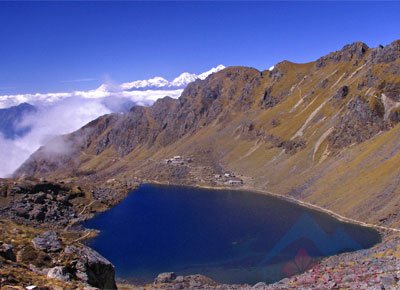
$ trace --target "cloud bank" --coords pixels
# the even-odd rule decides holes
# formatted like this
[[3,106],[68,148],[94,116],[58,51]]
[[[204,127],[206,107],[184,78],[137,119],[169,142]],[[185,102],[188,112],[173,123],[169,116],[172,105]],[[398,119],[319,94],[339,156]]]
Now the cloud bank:
[[220,65],[200,75],[185,73],[170,81],[158,76],[148,80],[140,80],[117,85],[109,84],[104,84],[94,90],[52,93],[21,94],[15,95],[0,95],[0,108],[6,108],[24,103],[30,103],[36,107],[37,111],[26,115],[16,126],[22,128],[28,126],[32,128],[27,135],[12,140],[4,138],[0,133],[0,159],[2,163],[0,167],[0,177],[6,177],[10,175],[35,151],[55,136],[69,133],[74,131],[102,115],[114,112],[121,112],[126,111],[134,105],[150,105],[160,98],[167,96],[178,98],[187,84],[197,79],[204,79],[209,75],[224,68],[224,66]]
[[57,135],[69,133],[78,129],[92,120],[102,115],[110,113],[110,110],[99,102],[91,100],[85,100],[74,98],[70,98],[59,102],[53,106],[42,106],[36,112],[26,115],[21,122],[17,126],[23,127],[28,125],[31,126],[30,132],[24,136],[13,140],[4,138],[4,136],[0,135],[0,159],[2,163],[0,167],[0,177],[6,177],[11,174],[35,151],[41,146]]

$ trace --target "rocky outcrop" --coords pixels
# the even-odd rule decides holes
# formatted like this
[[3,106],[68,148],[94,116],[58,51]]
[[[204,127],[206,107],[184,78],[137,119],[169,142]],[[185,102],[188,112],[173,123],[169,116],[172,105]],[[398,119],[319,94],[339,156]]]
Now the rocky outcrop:
[[388,63],[393,62],[398,59],[400,58],[400,40],[397,40],[386,46],[381,46],[377,48],[374,49],[371,58],[372,61],[379,63]]
[[33,244],[36,249],[39,250],[43,251],[47,253],[52,252],[57,252],[61,250],[62,248],[61,240],[59,238],[57,233],[53,231],[47,231],[34,238],[32,241]]
[[263,97],[260,103],[263,108],[271,108],[278,104],[279,100],[273,96],[271,94],[271,90],[270,88],[265,90]]
[[84,194],[80,189],[72,190],[57,184],[49,183],[41,183],[33,185],[28,183],[22,183],[18,185],[9,185],[5,188],[3,188],[2,193],[5,197],[11,199],[9,203],[2,207],[0,207],[0,215],[23,221],[27,221],[39,223],[53,223],[59,226],[64,226],[68,224],[68,222],[76,216],[75,210],[71,202],[75,198]]
[[353,43],[345,46],[340,50],[329,54],[329,55],[319,58],[316,62],[316,66],[319,68],[326,66],[328,63],[332,62],[337,63],[342,61],[347,62],[353,60],[358,60],[364,57],[367,52],[369,48],[365,43],[359,42],[355,42]]
[[65,254],[73,258],[74,258],[74,263],[71,265],[72,271],[77,278],[90,285],[102,289],[117,289],[115,281],[115,270],[113,265],[106,259],[98,253],[92,249],[88,247],[82,245],[78,247],[76,246],[67,246],[64,251]]
[[283,149],[285,153],[290,154],[292,155],[305,148],[306,144],[306,142],[300,138],[298,136],[296,139],[290,140],[282,140],[284,139],[278,137],[271,134],[269,135],[264,136],[264,140],[265,140],[270,143],[275,147]]
[[335,99],[337,100],[341,100],[343,99],[348,95],[349,91],[349,87],[346,85],[344,86],[342,86],[337,92],[334,96]]
[[383,105],[380,100],[373,96],[368,102],[359,96],[358,96],[348,104],[346,113],[341,118],[328,138],[332,147],[337,149],[346,147],[354,143],[360,143],[371,138],[383,130],[387,129],[387,124],[383,118],[384,110]]
[[165,272],[167,273],[162,273],[158,275],[154,281],[154,284],[158,284],[167,283],[173,282],[177,277],[175,273],[173,272]]
[[400,102],[400,83],[395,83],[383,81],[378,87],[379,90],[388,97],[394,101],[399,102]]

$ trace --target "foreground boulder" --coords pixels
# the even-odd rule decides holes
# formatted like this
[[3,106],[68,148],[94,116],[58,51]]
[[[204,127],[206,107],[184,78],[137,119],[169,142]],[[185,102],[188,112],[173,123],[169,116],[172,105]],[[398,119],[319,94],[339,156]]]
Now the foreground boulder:
[[75,274],[77,278],[90,285],[102,289],[117,289],[115,279],[115,270],[113,265],[108,260],[92,249],[88,247],[82,245],[78,247],[76,246],[68,246],[64,249],[65,254],[74,256],[76,259],[75,269],[76,273]]

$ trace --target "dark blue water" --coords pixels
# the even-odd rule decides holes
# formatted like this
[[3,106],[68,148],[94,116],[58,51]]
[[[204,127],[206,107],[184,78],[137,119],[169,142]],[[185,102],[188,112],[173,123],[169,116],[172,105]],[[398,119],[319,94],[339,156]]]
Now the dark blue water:
[[201,273],[223,283],[241,283],[272,282],[306,270],[322,257],[369,247],[380,241],[380,236],[376,231],[338,221],[327,215],[273,197],[249,192],[202,189],[186,187],[150,185],[142,185],[119,204],[107,212],[98,215],[84,224],[85,227],[99,229],[101,234],[89,242],[91,246],[111,261],[116,266],[117,276],[141,283],[150,282],[161,272],[173,271],[180,275]]

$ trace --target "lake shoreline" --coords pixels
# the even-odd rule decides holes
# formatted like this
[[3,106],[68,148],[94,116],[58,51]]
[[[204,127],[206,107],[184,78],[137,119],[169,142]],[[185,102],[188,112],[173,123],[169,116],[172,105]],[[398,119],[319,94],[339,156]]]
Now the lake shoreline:
[[[199,185],[188,185],[148,180],[139,184],[141,185],[146,184],[180,186],[184,186],[203,189],[249,191],[278,198],[328,215],[342,222],[373,229],[379,232],[381,239],[378,243],[369,248],[346,253],[338,254],[323,258],[319,261],[315,267],[308,271],[300,273],[272,284],[258,283],[261,288],[256,289],[295,289],[298,287],[312,286],[329,287],[346,287],[353,288],[359,285],[370,285],[375,283],[377,285],[389,277],[397,277],[393,270],[398,270],[400,265],[394,264],[398,256],[400,256],[400,251],[396,250],[400,245],[399,229],[397,229],[371,224],[343,216],[328,209],[300,200],[280,194],[276,194],[268,191],[246,186],[238,187]],[[251,286],[246,284],[238,285],[217,283],[217,286],[208,284],[208,278],[204,277],[204,287],[212,287],[212,289],[255,289]],[[374,278],[366,275],[360,282],[355,274],[361,267],[365,267],[365,273],[372,272]],[[189,285],[175,280],[165,282],[162,286],[171,287]],[[377,263],[383,263],[382,268],[387,270],[376,273],[368,268]],[[351,277],[353,280],[343,282],[341,278]],[[189,280],[194,279],[193,275],[184,278]],[[330,283],[325,282],[327,274],[329,277]],[[135,289],[139,285],[124,284],[136,287],[128,289]],[[151,284],[147,286],[153,286],[156,284]],[[123,280],[117,278],[122,283]],[[314,282],[309,282],[314,278]],[[340,281],[336,280],[338,276]]]
[[[379,233],[380,239],[378,242],[371,246],[372,247],[376,246],[383,241],[383,237],[387,231],[374,227],[374,225],[370,225],[362,223],[354,222],[350,219],[338,217],[333,213],[333,214],[328,211],[318,208],[312,205],[303,203],[300,201],[290,198],[281,195],[273,194],[267,191],[257,190],[253,188],[245,187],[229,187],[225,186],[221,187],[208,186],[196,185],[190,185],[174,184],[162,182],[154,181],[147,181],[141,183],[136,189],[129,191],[124,199],[129,195],[134,193],[140,186],[149,185],[174,186],[192,188],[205,189],[227,191],[236,191],[245,192],[269,196],[281,200],[292,203],[292,204],[312,210],[321,213],[326,214],[338,221],[348,223],[353,225],[360,226],[377,231]],[[128,278],[118,277],[117,275],[117,280],[124,284],[129,284],[133,282]],[[331,256],[323,257],[322,260],[330,258],[335,256],[339,256],[342,254],[336,254]],[[222,285],[236,285],[234,284],[219,284]],[[138,286],[144,284],[131,284]],[[350,253],[358,252],[358,250]]]

